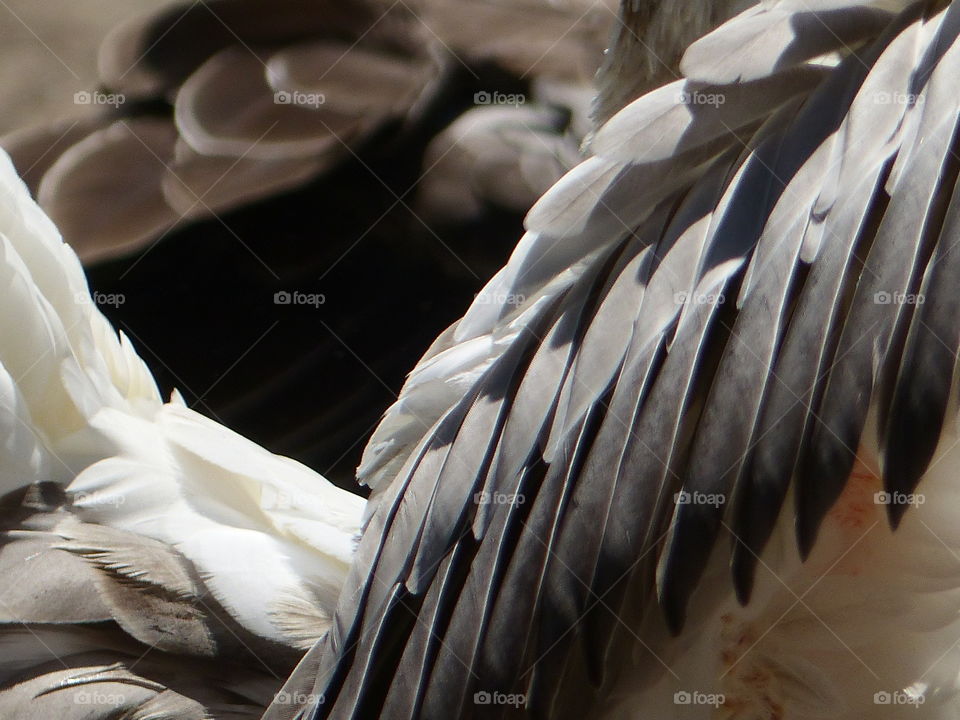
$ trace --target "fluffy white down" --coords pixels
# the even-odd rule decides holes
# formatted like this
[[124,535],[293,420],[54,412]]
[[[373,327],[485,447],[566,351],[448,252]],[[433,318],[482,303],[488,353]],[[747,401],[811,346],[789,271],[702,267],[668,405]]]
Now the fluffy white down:
[[53,481],[66,485],[80,519],[132,531],[172,545],[194,563],[215,596],[243,626],[257,634],[289,644],[304,644],[302,623],[295,638],[283,613],[291,608],[312,618],[318,636],[326,629],[353,552],[364,504],[361,498],[336,488],[302,464],[275,455],[186,407],[177,395],[165,404],[148,369],[123,334],[118,335],[94,305],[76,254],[62,241],[55,227],[33,202],[6,155],[0,154],[0,359],[0,430],[2,434],[1,493],[35,482]]

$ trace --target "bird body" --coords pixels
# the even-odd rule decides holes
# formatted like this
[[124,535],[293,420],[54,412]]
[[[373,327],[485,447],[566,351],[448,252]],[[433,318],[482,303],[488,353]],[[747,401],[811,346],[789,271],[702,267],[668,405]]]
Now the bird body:
[[[1,470],[13,508],[2,517],[11,570],[20,572],[0,642],[10,643],[0,706],[49,715],[46,701],[75,712],[74,690],[99,685],[113,704],[163,718],[241,717],[266,704],[276,686],[230,654],[279,657],[318,638],[263,718],[712,718],[760,720],[957,718],[960,587],[956,367],[960,340],[955,243],[960,233],[957,69],[960,64],[960,4],[935,0],[784,0],[755,4],[685,49],[678,79],[629,102],[619,80],[605,86],[597,108],[614,110],[590,140],[592,153],[542,197],[527,216],[527,234],[467,312],[430,347],[368,444],[358,475],[373,491],[366,506],[157,393],[141,362],[88,302],[78,264],[5,165],[3,193],[3,307],[1,356],[8,462]],[[189,657],[199,682],[192,684],[152,657],[138,670],[137,649]],[[43,592],[55,576],[83,589],[74,608]],[[625,7],[648,21],[675,4]],[[36,579],[23,572],[23,557],[40,557]],[[69,667],[44,665],[51,643]],[[363,511],[363,536],[349,562]],[[329,627],[330,600],[343,585]]]

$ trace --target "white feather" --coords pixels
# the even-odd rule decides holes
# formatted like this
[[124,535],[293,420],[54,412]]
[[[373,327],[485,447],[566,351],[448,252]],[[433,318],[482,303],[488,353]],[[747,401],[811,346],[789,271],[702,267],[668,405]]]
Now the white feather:
[[[248,631],[291,645],[303,644],[284,632],[283,608],[308,605],[318,618],[330,618],[353,552],[364,505],[362,498],[336,488],[301,464],[275,455],[188,408],[176,392],[167,405],[162,402],[154,379],[126,337],[117,334],[93,303],[78,260],[28,194],[6,155],[0,155],[0,350],[0,426],[4,450],[0,464],[0,493],[42,480],[65,484],[79,519],[141,534],[175,547],[194,564],[212,594]],[[321,623],[315,630],[318,637],[327,627]]]

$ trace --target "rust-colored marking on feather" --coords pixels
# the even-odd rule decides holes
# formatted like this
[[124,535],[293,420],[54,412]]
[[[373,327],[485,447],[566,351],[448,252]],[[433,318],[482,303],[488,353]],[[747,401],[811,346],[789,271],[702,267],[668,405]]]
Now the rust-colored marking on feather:
[[836,524],[842,531],[860,534],[876,521],[880,509],[875,496],[883,490],[879,475],[863,457],[861,452],[857,456],[854,468],[839,499],[827,516],[827,521]]

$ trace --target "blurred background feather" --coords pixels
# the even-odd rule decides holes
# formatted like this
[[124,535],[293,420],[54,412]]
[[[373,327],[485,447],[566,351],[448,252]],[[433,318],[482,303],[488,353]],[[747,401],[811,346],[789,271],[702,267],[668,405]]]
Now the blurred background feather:
[[189,405],[273,450],[300,460],[348,488],[365,441],[418,357],[441,330],[456,319],[512,250],[527,209],[576,161],[589,126],[591,84],[617,10],[611,0],[510,0],[407,0],[392,3],[301,0],[209,0],[205,2],[84,2],[53,8],[18,0],[4,5],[3,113],[1,141],[38,200],[83,259],[97,300],[105,314],[130,336],[166,391],[178,387]]

